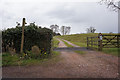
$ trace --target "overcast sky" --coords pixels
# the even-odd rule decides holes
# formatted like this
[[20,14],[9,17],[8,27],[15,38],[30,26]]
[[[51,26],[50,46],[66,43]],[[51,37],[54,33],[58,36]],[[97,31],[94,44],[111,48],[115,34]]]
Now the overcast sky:
[[43,1],[39,0],[2,0],[0,4],[0,22],[1,22],[0,26],[2,26],[0,29],[5,29],[9,28],[14,27],[16,26],[16,22],[22,22],[22,18],[25,17],[28,24],[32,22],[34,22],[38,25],[44,27],[48,27],[48,29],[50,25],[55,24],[59,25],[61,27],[62,25],[71,27],[71,34],[80,33],[85,33],[87,28],[91,26],[95,28],[96,28],[96,32],[118,32],[118,13],[106,8],[108,6],[104,5],[100,5],[98,2],[101,0],[93,0],[88,2],[88,0],[84,0],[84,2],[81,0],[60,0],[59,1],[55,0],[51,0],[51,2],[47,0]]

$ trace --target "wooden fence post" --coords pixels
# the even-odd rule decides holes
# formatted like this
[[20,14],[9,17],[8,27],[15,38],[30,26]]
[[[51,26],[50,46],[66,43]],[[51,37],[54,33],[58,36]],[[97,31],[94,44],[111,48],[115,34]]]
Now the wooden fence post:
[[98,35],[99,40],[98,38],[98,50],[101,51],[102,51],[102,46],[103,48],[102,43],[102,34],[100,32]]
[[23,18],[22,27],[22,31],[21,44],[21,48],[20,53],[24,52],[23,51],[24,38],[24,32],[25,22],[25,18]]
[[117,44],[118,48],[120,48],[119,43],[120,45],[119,41],[119,37],[120,37],[118,34],[117,39]]
[[102,40],[100,40],[99,44],[100,46],[99,45],[99,50],[102,51]]
[[91,47],[93,50],[93,38],[91,36]]
[[87,36],[87,50],[89,47],[89,38]]

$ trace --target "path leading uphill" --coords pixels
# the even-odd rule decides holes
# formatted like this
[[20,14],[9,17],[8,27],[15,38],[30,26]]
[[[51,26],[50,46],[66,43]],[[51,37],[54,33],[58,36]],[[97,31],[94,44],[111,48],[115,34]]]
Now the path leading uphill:
[[[93,51],[89,51],[85,50],[86,54],[80,55],[82,54],[75,53],[74,51],[68,50],[61,50],[60,53],[61,53],[60,57],[63,59],[61,60],[55,64],[49,64],[49,66],[44,66],[40,65],[34,66],[24,66],[18,67],[14,66],[8,67],[3,67],[3,78],[16,77],[23,78],[27,77],[25,78],[114,78],[118,77],[118,58],[114,56],[106,54],[104,54],[100,52]],[[67,47],[59,38],[58,40],[60,41],[59,46],[59,48],[65,48]],[[69,44],[73,44],[67,41],[65,42],[68,42]]]
[[[80,47],[66,40],[62,39],[63,40],[69,44],[75,47]],[[59,39],[58,38],[58,40],[59,40]]]

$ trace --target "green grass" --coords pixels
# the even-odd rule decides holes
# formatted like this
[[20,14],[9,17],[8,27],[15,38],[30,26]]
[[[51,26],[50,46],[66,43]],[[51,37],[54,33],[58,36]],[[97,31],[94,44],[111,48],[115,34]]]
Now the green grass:
[[70,42],[77,45],[81,47],[87,47],[86,43],[74,42]]
[[73,51],[80,54],[85,54],[85,52],[83,51]]
[[62,40],[67,47],[74,47],[66,42],[67,41]]
[[[59,60],[58,55],[59,57],[60,53],[55,51],[53,51],[52,55],[50,57],[39,59],[40,58],[36,59],[31,58],[29,59],[21,59],[18,54],[12,56],[12,55],[9,54],[11,53],[3,53],[2,56],[2,66],[19,66],[32,65],[36,65],[45,64],[52,62],[50,63],[54,62],[53,63]],[[49,61],[50,61],[51,62],[49,62]],[[46,63],[46,62],[47,62],[48,63]]]
[[68,35],[60,36],[56,36],[56,37],[64,39],[70,41],[72,43],[77,45],[81,47],[86,47],[87,45],[86,44],[86,40],[89,35],[89,37],[92,36],[97,36],[99,34],[95,33],[91,33],[89,34],[78,34]]
[[[2,56],[2,64],[0,65],[5,66],[17,66],[32,65],[37,65],[41,64],[45,65],[49,63],[54,63],[60,60],[58,56],[60,55],[60,53],[56,51],[52,51],[52,54],[50,55],[45,54],[47,55],[39,55],[39,56],[36,60],[34,57],[37,55],[32,54],[31,51],[28,53],[27,54],[32,57],[34,58],[29,58],[27,56],[27,60],[26,58],[22,59],[19,57],[22,55],[23,57],[23,54],[20,55],[20,54],[16,54],[12,56],[10,53],[3,53]],[[52,43],[53,48],[56,47],[58,47],[59,41],[56,39],[54,37],[52,42],[53,44]]]
[[[72,43],[77,45],[81,47],[87,47],[87,37],[91,37],[98,36],[98,33],[91,33],[87,34],[77,34],[67,35],[61,36],[57,36],[55,37],[60,38],[70,41]],[[102,52],[116,56],[118,55],[118,49],[116,48],[112,48],[106,49],[108,48],[104,49],[104,47]],[[107,34],[109,33],[105,33],[103,34]],[[114,34],[113,33],[113,35],[114,35]]]
[[54,48],[58,47],[59,41],[55,38],[53,38],[53,46]]
[[109,54],[111,54],[115,56],[119,56],[120,58],[120,55],[118,55],[118,52],[120,52],[120,49],[118,48],[103,48],[102,52]]
[[18,65],[17,61],[18,63],[20,59],[18,56],[19,55],[13,55],[13,56],[9,54],[11,53],[3,53],[2,56],[2,66],[4,66],[11,65],[9,66],[14,65]]

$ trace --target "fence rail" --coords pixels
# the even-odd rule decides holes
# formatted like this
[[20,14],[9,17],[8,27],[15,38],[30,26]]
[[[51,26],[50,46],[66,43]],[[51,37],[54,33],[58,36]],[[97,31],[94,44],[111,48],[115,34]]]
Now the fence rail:
[[109,35],[102,35],[101,33],[99,34],[97,35],[99,36],[91,37],[87,37],[87,49],[97,49],[101,51],[103,48],[120,48],[120,34],[116,35],[112,35],[108,34]]

